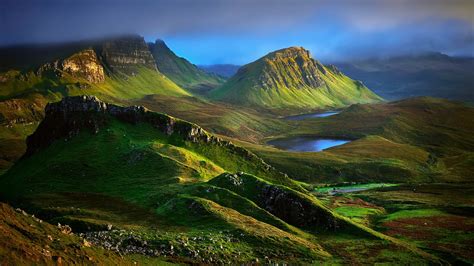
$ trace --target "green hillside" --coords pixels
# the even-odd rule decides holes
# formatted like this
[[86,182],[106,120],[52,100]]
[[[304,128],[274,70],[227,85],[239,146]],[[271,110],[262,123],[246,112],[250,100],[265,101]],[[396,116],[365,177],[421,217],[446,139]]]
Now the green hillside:
[[[94,96],[69,97],[47,106],[46,116],[33,135],[28,138],[28,151],[6,174],[0,177],[0,195],[7,200],[26,206],[29,210],[51,222],[67,223],[92,243],[99,245],[117,242],[118,251],[125,252],[130,246],[139,248],[137,254],[153,254],[179,260],[187,257],[188,263],[205,262],[225,262],[244,263],[258,260],[300,263],[312,263],[320,261],[337,262],[352,260],[362,262],[391,261],[395,257],[401,257],[407,261],[437,261],[437,259],[405,243],[383,235],[335,214],[299,185],[246,150],[211,135],[196,125],[162,114],[150,112],[141,107],[121,107],[101,102]],[[361,241],[353,255],[342,256],[326,249],[340,249],[348,245],[346,237],[356,237]],[[381,251],[379,255],[369,258],[356,255],[374,249]],[[105,230],[100,235],[92,231]],[[119,230],[106,230],[111,226]],[[319,241],[322,236],[326,241]]]
[[184,58],[178,56],[161,40],[156,40],[156,42],[149,45],[159,71],[167,76],[167,77],[180,86],[195,92],[206,92],[218,86],[224,82],[224,79],[220,76],[208,73],[202,70]]
[[299,47],[291,47],[270,53],[254,62],[241,67],[238,72],[221,87],[210,94],[212,98],[246,106],[253,106],[274,109],[312,109],[335,108],[356,103],[367,103],[381,101],[381,99],[367,88],[359,81],[355,81],[344,75],[333,66],[328,67],[311,58],[309,51]]

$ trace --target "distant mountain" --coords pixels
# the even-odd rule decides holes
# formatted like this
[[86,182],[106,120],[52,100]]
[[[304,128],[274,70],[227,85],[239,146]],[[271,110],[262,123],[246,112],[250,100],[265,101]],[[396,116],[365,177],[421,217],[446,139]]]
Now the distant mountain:
[[230,64],[215,64],[213,65],[199,65],[199,69],[200,68],[209,73],[213,73],[226,78],[229,78],[237,73],[238,69],[242,66]]
[[366,103],[379,101],[382,99],[371,91],[360,82],[349,78],[333,66],[325,66],[311,57],[309,51],[299,47],[292,47],[273,52],[255,61],[240,68],[237,73],[221,87],[210,94],[215,99],[242,105],[254,106],[272,109],[332,108],[339,107],[355,103]]
[[209,73],[202,70],[184,58],[178,56],[161,40],[156,40],[156,42],[148,45],[152,53],[159,71],[164,74],[178,85],[184,88],[196,91],[207,91],[218,86],[224,82],[223,78],[219,77],[218,75]]
[[430,53],[428,54],[413,56],[402,56],[385,59],[370,59],[353,62],[335,63],[344,73],[353,78],[361,80],[375,92],[385,98],[391,100],[411,97],[416,96],[432,96],[464,101],[474,102],[474,77],[473,73],[474,65],[474,58],[466,58],[452,57],[438,53]]

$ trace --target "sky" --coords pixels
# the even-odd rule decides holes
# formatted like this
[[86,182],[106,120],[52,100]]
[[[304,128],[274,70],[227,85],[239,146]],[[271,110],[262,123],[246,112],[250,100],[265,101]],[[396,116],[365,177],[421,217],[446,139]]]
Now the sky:
[[163,39],[173,51],[196,64],[244,64],[257,59],[270,51],[291,46],[302,46],[308,49],[316,59],[326,62],[343,61],[376,57],[383,57],[430,52],[440,52],[455,56],[474,56],[474,0],[334,0],[330,1],[316,0],[38,0],[0,0],[0,46],[28,43],[44,43],[80,40],[131,33],[141,34],[150,43],[158,38]]

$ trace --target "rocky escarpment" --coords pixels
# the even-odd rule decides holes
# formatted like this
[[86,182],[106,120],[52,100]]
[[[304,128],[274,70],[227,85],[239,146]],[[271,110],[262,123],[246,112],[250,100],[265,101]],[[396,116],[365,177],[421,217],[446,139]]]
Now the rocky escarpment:
[[45,117],[33,134],[27,138],[27,151],[25,156],[29,156],[37,151],[50,145],[53,141],[63,139],[68,139],[76,135],[83,130],[87,130],[95,134],[105,127],[111,118],[116,118],[122,121],[133,124],[140,123],[148,123],[161,132],[167,135],[177,135],[188,141],[195,143],[203,143],[225,147],[230,151],[258,164],[262,165],[267,171],[275,171],[276,175],[284,176],[251,152],[228,141],[223,140],[210,134],[197,125],[163,114],[152,112],[141,106],[137,106],[123,107],[103,102],[94,96],[75,96],[73,97],[66,97],[59,102],[46,104],[45,113]]
[[104,69],[96,54],[96,52],[92,49],[85,49],[74,54],[64,59],[45,64],[38,69],[37,72],[38,75],[43,75],[49,73],[55,73],[53,74],[60,78],[67,74],[68,74],[75,78],[81,78],[86,80],[92,83],[100,83],[105,81],[105,76]]
[[129,75],[135,75],[140,67],[144,67],[150,69],[157,70],[154,59],[143,37],[139,36],[135,36],[127,36],[111,39],[104,42],[98,49],[102,59],[108,70],[115,73],[120,72]]

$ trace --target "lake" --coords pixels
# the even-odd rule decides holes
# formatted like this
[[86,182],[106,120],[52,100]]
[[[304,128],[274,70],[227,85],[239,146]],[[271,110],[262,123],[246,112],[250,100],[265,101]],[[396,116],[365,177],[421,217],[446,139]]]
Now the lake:
[[310,113],[298,115],[291,116],[285,117],[285,119],[290,120],[303,120],[313,118],[319,118],[331,116],[340,113],[340,111],[326,111],[328,112],[318,113]]
[[284,150],[302,152],[317,152],[336,146],[342,145],[349,142],[351,140],[332,139],[328,138],[310,137],[295,137],[280,139],[272,140],[266,143],[277,148]]

